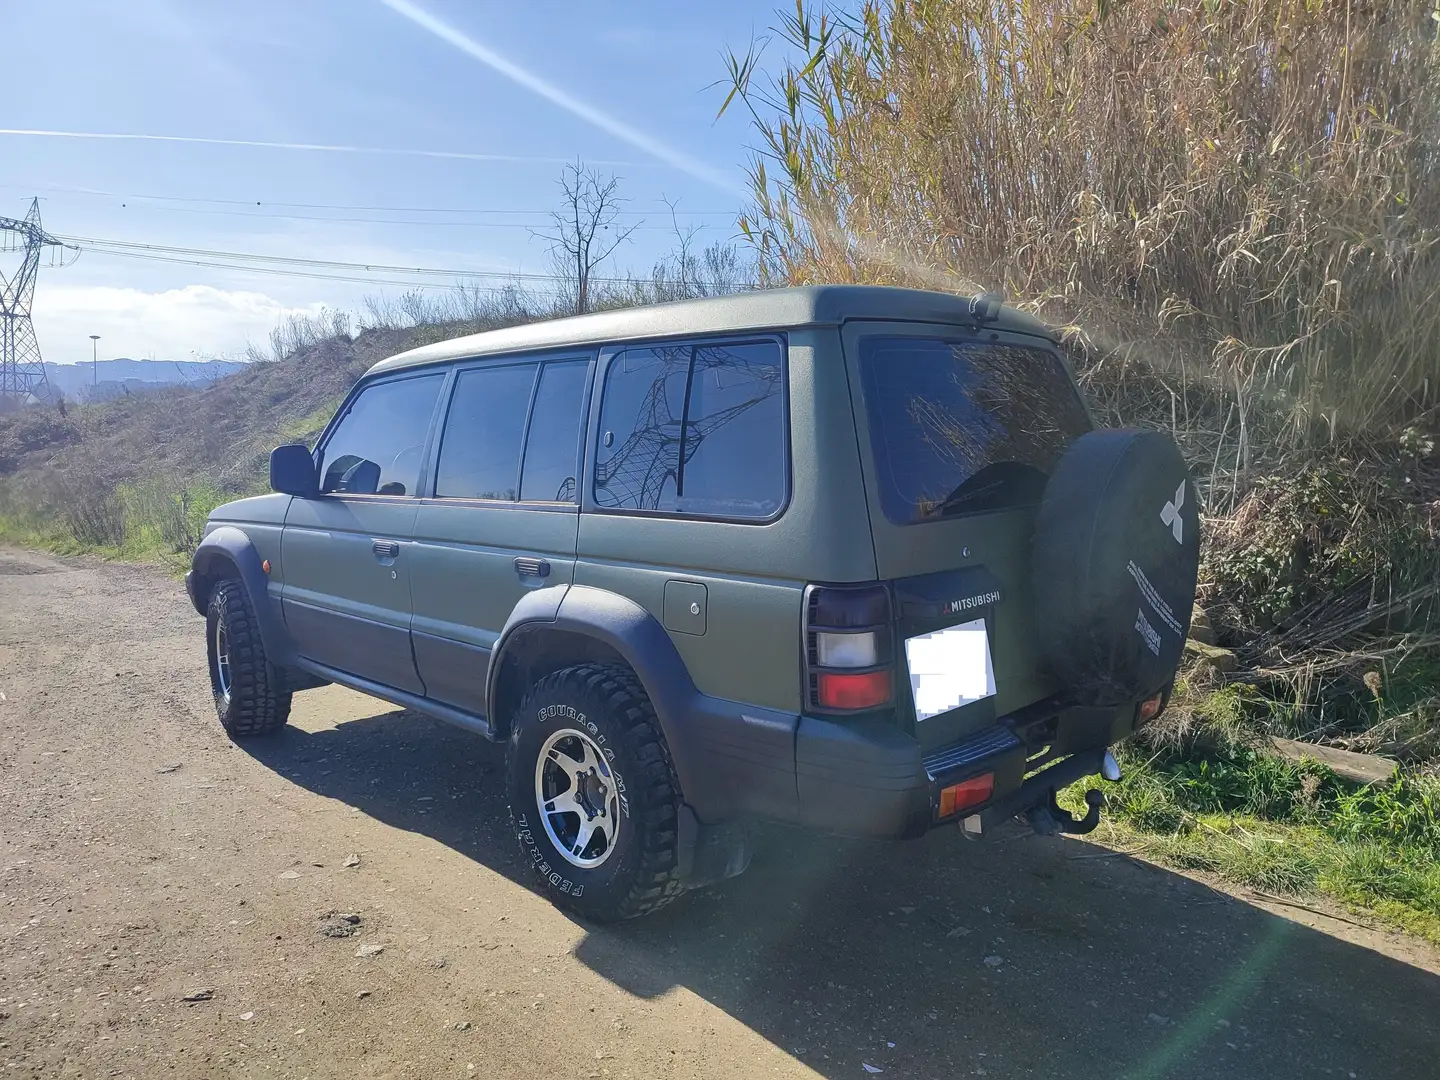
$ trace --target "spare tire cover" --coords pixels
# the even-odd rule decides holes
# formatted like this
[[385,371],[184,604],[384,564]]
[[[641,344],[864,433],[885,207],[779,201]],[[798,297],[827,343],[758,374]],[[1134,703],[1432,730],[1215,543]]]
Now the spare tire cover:
[[1089,432],[1069,445],[1047,483],[1037,517],[1033,547],[1032,578],[1043,657],[1079,704],[1118,705],[1147,699],[1170,683],[1181,658],[1193,608],[1200,549],[1198,501],[1192,478],[1174,441],[1163,433],[1116,429]]

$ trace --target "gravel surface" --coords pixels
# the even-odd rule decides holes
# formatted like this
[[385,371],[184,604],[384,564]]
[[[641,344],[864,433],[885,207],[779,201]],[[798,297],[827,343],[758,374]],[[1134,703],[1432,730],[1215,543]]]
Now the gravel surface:
[[1296,910],[1260,907],[1216,888],[1081,842],[1023,837],[972,845],[948,829],[904,845],[853,844],[776,830],[762,834],[756,862],[742,879],[686,896],[654,917],[616,927],[584,927],[528,890],[501,796],[501,748],[338,687],[298,694],[291,726],[278,736],[235,746],[221,732],[208,697],[202,626],[176,582],[151,569],[6,551],[0,562],[0,1077],[798,1077],[1434,1077],[1440,1057],[1440,956],[1421,943]]

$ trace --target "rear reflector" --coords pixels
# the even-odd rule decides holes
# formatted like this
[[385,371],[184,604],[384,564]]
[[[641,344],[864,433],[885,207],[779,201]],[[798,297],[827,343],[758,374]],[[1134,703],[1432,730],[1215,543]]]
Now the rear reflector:
[[1163,693],[1159,693],[1141,703],[1137,708],[1137,724],[1144,724],[1154,719],[1161,712],[1163,701]]
[[993,773],[987,773],[945,788],[940,793],[939,817],[943,818],[987,801],[993,793],[995,777]]
[[889,669],[873,672],[852,674],[846,673],[822,672],[816,674],[816,698],[822,707],[833,709],[862,709],[875,707],[887,703],[891,696],[892,673]]

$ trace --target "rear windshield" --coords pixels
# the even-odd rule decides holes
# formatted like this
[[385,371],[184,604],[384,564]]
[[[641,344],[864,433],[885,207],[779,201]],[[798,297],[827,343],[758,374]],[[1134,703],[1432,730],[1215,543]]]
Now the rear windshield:
[[886,518],[898,525],[1037,503],[1046,479],[1065,447],[1090,427],[1086,412],[1058,356],[1047,350],[1012,345],[901,337],[865,337],[859,342],[862,379],[882,507]]

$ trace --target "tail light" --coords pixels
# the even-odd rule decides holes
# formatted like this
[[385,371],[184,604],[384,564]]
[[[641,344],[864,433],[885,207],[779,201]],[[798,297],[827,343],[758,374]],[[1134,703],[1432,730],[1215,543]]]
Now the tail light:
[[892,701],[894,672],[889,589],[882,585],[848,586],[811,586],[806,592],[804,629],[809,707],[826,712],[856,712],[886,706]]

